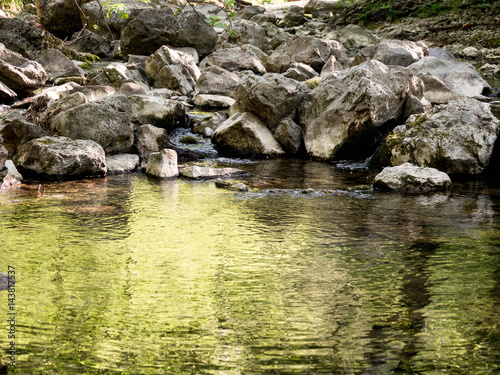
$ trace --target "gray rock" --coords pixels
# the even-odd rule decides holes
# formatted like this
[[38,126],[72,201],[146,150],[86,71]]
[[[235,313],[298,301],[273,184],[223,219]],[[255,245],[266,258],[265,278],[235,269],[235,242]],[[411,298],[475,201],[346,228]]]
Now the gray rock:
[[215,66],[210,66],[202,71],[196,83],[195,94],[222,95],[232,97],[234,96],[234,90],[239,80],[238,75],[225,69]]
[[134,64],[126,64],[117,62],[113,62],[106,66],[88,73],[87,78],[88,85],[97,86],[109,86],[118,89],[125,83],[132,81],[138,81],[145,80],[147,76],[143,76],[140,71]]
[[198,94],[193,99],[193,104],[198,107],[203,108],[228,108],[232,106],[235,102],[235,100],[231,98],[226,96],[216,95],[212,95]]
[[246,172],[240,169],[230,168],[216,168],[193,165],[180,169],[181,176],[190,179],[210,179],[228,177],[244,174]]
[[167,88],[178,92],[183,95],[189,94],[193,92],[198,78],[200,75],[200,70],[192,59],[190,55],[180,51],[172,49],[167,46],[163,46],[150,56],[146,62],[146,73],[155,88]]
[[138,168],[139,164],[139,156],[134,154],[116,154],[118,155],[106,156],[106,162],[108,174],[117,174],[128,173],[132,172]]
[[[197,134],[205,134],[206,129],[209,129],[213,131],[216,130],[219,125],[228,119],[228,114],[223,112],[216,112],[207,118],[202,120],[193,126],[193,132]],[[214,133],[212,132],[210,136]]]
[[451,186],[451,179],[447,174],[434,168],[423,167],[419,167],[410,163],[406,163],[395,167],[385,167],[382,172],[375,176],[373,183],[374,188],[379,190],[390,191],[396,190],[405,191],[428,191],[449,189]]
[[373,58],[387,65],[397,65],[405,67],[421,60],[428,55],[428,47],[422,42],[414,42],[406,40],[391,40],[382,42],[378,46],[373,57]]
[[427,71],[421,71],[416,73],[417,77],[419,77],[424,83],[424,97],[430,102],[434,104],[443,104],[457,99],[465,95],[457,89],[451,82],[445,81],[431,73]]
[[271,51],[271,46],[265,30],[259,25],[250,21],[242,19],[233,22],[231,26],[230,32],[227,30],[222,33],[219,37],[216,46],[216,50],[219,49],[231,48],[248,44],[252,45],[265,52]]
[[250,70],[256,73],[261,74],[266,73],[265,63],[266,65],[267,55],[262,50],[252,45],[247,45],[231,48],[217,50],[201,61],[200,68],[203,70],[211,66],[217,66],[232,72]]
[[333,39],[339,41],[346,48],[351,50],[355,50],[371,45],[376,45],[378,42],[377,38],[368,30],[356,25],[351,24],[346,26],[341,29],[334,32],[329,39]]
[[293,5],[288,8],[286,13],[282,21],[285,26],[288,27],[293,26],[297,26],[301,25],[305,22],[304,11],[303,7]]
[[4,99],[2,100],[10,101],[16,98],[17,96],[17,94],[15,92],[5,85],[0,81],[0,100]]
[[38,57],[36,60],[45,70],[48,74],[48,81],[54,82],[57,78],[66,77],[80,77],[83,81],[84,77],[83,71],[79,68],[65,55],[61,51],[54,49],[49,49]]
[[282,119],[293,114],[307,94],[309,90],[306,85],[302,83],[275,73],[268,73],[260,77],[258,76],[247,76],[240,81],[236,88],[236,103],[232,109],[232,113],[241,112],[248,112],[252,113],[260,119],[268,128],[273,130]]
[[162,128],[159,128],[149,124],[148,124],[137,127],[134,132],[134,145],[133,150],[139,157],[142,162],[147,161],[150,155],[160,151],[168,146],[170,142],[169,141],[168,134],[166,130]]
[[[8,151],[6,147],[2,144],[0,142],[0,164],[4,165],[6,161],[8,158]],[[1,138],[0,140],[1,142]]]
[[313,15],[313,17],[321,17],[328,16],[332,12],[338,10],[338,5],[339,5],[337,0],[310,0],[304,7],[304,12]]
[[21,55],[8,49],[0,42],[0,81],[4,83],[6,86],[15,91],[32,91],[42,86],[47,81],[48,76],[43,67],[37,62],[26,59]]
[[206,138],[211,138],[214,132],[215,131],[208,127],[206,127],[203,132],[203,136]]
[[282,156],[284,152],[268,128],[256,117],[250,113],[245,112],[234,115],[220,125],[214,133],[212,137],[212,142],[221,154],[243,157]]
[[179,173],[177,165],[177,153],[173,150],[168,149],[164,149],[159,152],[151,154],[148,159],[146,173],[152,176],[160,178],[172,178],[177,177]]
[[100,177],[106,174],[105,152],[101,146],[95,142],[90,140],[75,140],[65,137],[48,137],[38,138],[30,141],[19,148],[18,152],[13,159],[14,163],[23,176],[47,179],[73,179],[89,177]]
[[248,20],[252,18],[254,16],[258,14],[261,14],[265,12],[265,8],[257,6],[247,6],[242,8],[236,12],[235,18]]
[[89,102],[88,98],[84,94],[80,92],[76,92],[68,96],[58,100],[51,100],[48,104],[48,110],[54,115],[61,112],[66,111],[75,107]]
[[249,20],[253,22],[264,27],[268,23],[272,24],[276,24],[277,22],[277,16],[271,13],[260,13],[262,14],[257,14],[253,16]]
[[63,136],[78,139],[93,140],[102,146],[107,154],[124,153],[130,150],[133,144],[134,136],[130,113],[131,107],[130,103],[124,95],[115,95],[80,105],[57,115],[51,120],[51,128]]
[[49,135],[43,129],[19,116],[6,121],[4,119],[4,125],[0,130],[0,135],[3,139],[3,144],[8,151],[8,157],[11,158],[16,154],[20,146],[35,138],[39,138]]
[[18,185],[23,180],[23,176],[19,173],[12,160],[7,160],[5,163],[5,167],[7,168],[7,172],[3,177],[3,182],[1,177],[2,173],[0,171],[0,188],[4,188],[6,187]]
[[151,124],[157,127],[163,128],[169,131],[185,125],[185,106],[181,102],[164,98],[159,96],[143,95],[133,95],[128,97],[130,104],[130,110],[132,114],[131,119],[134,124],[137,125]]
[[377,145],[375,141],[389,124],[404,120],[405,106],[408,98],[415,97],[419,99],[423,99],[423,84],[421,80],[414,76],[410,70],[397,66],[387,66],[375,60],[371,60],[362,64],[334,74],[327,75],[311,93],[303,104],[300,111],[300,121],[305,127],[304,141],[307,151],[312,157],[323,160],[338,159],[356,159],[368,157]]
[[73,33],[79,31],[83,25],[80,19],[80,10],[77,8],[87,1],[81,0],[76,1],[72,0],[37,0],[36,2],[37,14],[41,24],[48,31],[61,38],[69,37]]
[[241,192],[248,192],[249,190],[248,186],[247,186],[243,183],[240,182],[233,184],[229,186],[229,190]]
[[500,127],[500,121],[492,114],[488,104],[464,97],[442,105],[436,106],[427,113],[410,117],[405,124],[397,127],[390,133],[383,143],[378,156],[383,165],[398,165],[409,162],[422,167],[433,167],[450,174],[457,174],[473,176],[482,173],[488,165]]
[[338,41],[320,39],[310,36],[296,36],[287,40],[272,52],[267,61],[266,69],[270,72],[283,73],[294,63],[303,63],[310,66],[319,73],[327,60],[333,54],[339,62],[344,68],[348,68],[349,62],[345,49]]
[[320,77],[323,77],[330,73],[337,72],[343,69],[342,65],[338,62],[336,58],[332,54],[328,59],[323,67],[321,71]]
[[73,34],[72,41],[70,42],[71,48],[81,52],[91,53],[100,57],[105,57],[109,55],[112,51],[111,45],[108,42],[104,37],[91,31],[86,29],[81,34],[77,33]]
[[122,85],[121,85],[119,91],[118,89],[118,93],[122,94],[128,97],[134,95],[146,95],[147,93],[145,88],[141,85],[137,83],[133,82],[127,82]]
[[274,136],[287,152],[293,154],[297,154],[301,150],[303,143],[302,128],[298,125],[290,118],[286,118],[281,121],[276,128],[274,132]]
[[[292,79],[303,82],[312,78],[319,76],[317,72],[308,65],[301,63],[293,63],[287,71],[283,73],[283,76]],[[331,58],[335,58],[332,55]],[[324,71],[324,66],[323,69]]]
[[350,67],[352,67],[360,64],[373,58],[377,50],[377,46],[371,45],[373,46],[368,46],[361,49],[355,54],[353,60],[350,64]]

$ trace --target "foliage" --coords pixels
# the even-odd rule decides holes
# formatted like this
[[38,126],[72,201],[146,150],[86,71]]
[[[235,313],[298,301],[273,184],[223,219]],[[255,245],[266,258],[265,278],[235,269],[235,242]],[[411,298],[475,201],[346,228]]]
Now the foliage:
[[104,12],[105,12],[106,18],[110,19],[109,18],[112,13],[116,13],[122,20],[130,17],[129,16],[126,12],[125,9],[126,11],[125,5],[121,3],[114,3],[114,2],[110,0],[108,0],[103,3],[102,7]]

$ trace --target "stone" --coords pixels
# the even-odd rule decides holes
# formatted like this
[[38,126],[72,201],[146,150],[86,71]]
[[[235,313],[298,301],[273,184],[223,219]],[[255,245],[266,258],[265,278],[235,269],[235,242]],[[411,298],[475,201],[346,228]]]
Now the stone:
[[360,64],[373,58],[377,50],[377,46],[372,45],[363,48],[358,51],[354,56],[353,60],[350,64],[350,67],[352,67]]
[[226,96],[216,95],[207,95],[202,94],[196,95],[193,99],[193,104],[198,107],[203,108],[228,108],[232,106],[235,102],[235,100],[231,98]]
[[254,76],[250,75],[242,78],[236,88],[235,104],[232,109],[232,113],[239,112],[248,112],[252,113],[260,119],[269,129],[274,130],[280,121],[284,118],[293,114],[307,94],[309,90],[305,84],[292,79],[287,78],[277,73],[267,73],[262,76]]
[[8,102],[16,98],[17,96],[16,92],[15,92],[5,85],[0,81],[0,102],[4,102],[2,101]]
[[164,179],[165,178],[172,178],[177,177],[179,173],[177,165],[177,153],[173,150],[168,149],[164,149],[159,152],[151,154],[148,159],[146,173],[152,176]]
[[322,160],[361,159],[370,156],[377,146],[377,140],[390,126],[404,121],[406,101],[410,98],[415,97],[421,100],[423,96],[423,84],[421,80],[414,76],[409,69],[398,66],[387,66],[375,60],[371,60],[354,67],[326,76],[305,100],[299,112],[300,122],[305,127],[304,140],[307,152],[314,158]]
[[233,184],[229,186],[229,189],[233,191],[244,192],[248,192],[249,190],[248,186],[241,182],[240,182]]
[[84,94],[80,92],[76,92],[63,98],[58,100],[50,100],[48,104],[48,110],[53,114],[55,114],[66,111],[73,108],[78,106],[89,102],[88,98]]
[[[203,119],[197,123],[193,127],[193,132],[196,134],[205,134],[206,129],[208,128],[213,131],[216,130],[219,125],[228,119],[228,114],[224,112],[215,112],[207,118]],[[211,136],[213,134],[213,133],[209,135]]]
[[201,61],[200,68],[203,70],[211,66],[217,66],[232,72],[244,71],[245,70],[250,70],[258,74],[263,74],[267,72],[265,67],[267,56],[262,50],[252,45],[247,44],[242,46],[224,49],[218,49]]
[[51,122],[51,129],[65,137],[69,137],[75,139],[82,139],[95,141],[102,146],[107,154],[125,153],[133,146],[134,136],[130,113],[131,109],[130,103],[125,96],[118,94],[80,105],[56,115]]
[[8,157],[11,158],[16,154],[20,146],[36,138],[40,138],[48,135],[48,133],[38,126],[26,120],[21,116],[19,116],[7,121],[4,126],[0,128],[0,135],[3,139],[3,145],[8,151]]
[[91,71],[87,75],[87,79],[88,85],[95,86],[106,86],[113,87],[115,90],[120,88],[125,83],[132,81],[139,81],[147,79],[135,65],[116,62],[114,62],[102,68]]
[[422,191],[445,190],[451,188],[451,179],[447,174],[434,168],[423,167],[419,167],[409,163],[405,163],[395,167],[387,167],[381,172],[375,176],[373,183],[374,189],[386,191],[392,191],[396,190],[403,191]]
[[265,52],[270,52],[272,49],[268,38],[265,29],[253,22],[242,19],[240,20],[233,21],[230,27],[230,31],[226,30],[219,36],[215,49],[220,49],[231,48],[248,44],[252,45]]
[[0,42],[0,81],[14,91],[32,91],[44,85],[48,78],[48,76],[43,67],[39,63],[27,59],[15,52],[9,50]]
[[471,46],[463,49],[461,53],[463,57],[474,59],[480,57],[480,51],[476,48]]
[[305,22],[304,11],[303,7],[293,5],[288,8],[286,13],[282,21],[285,26],[286,27],[290,27],[302,25]]
[[281,120],[274,132],[274,135],[276,139],[282,146],[284,150],[291,154],[297,154],[301,149],[303,145],[302,128],[297,124],[290,118],[288,118]]
[[120,174],[133,172],[139,165],[139,156],[134,154],[118,154],[116,155],[106,156],[106,162],[108,174]]
[[338,41],[320,39],[310,36],[295,36],[287,40],[274,50],[268,58],[266,68],[268,72],[282,73],[289,69],[293,63],[303,63],[312,67],[315,71],[319,73],[325,63],[331,55],[334,55],[339,63],[346,69],[349,65],[349,60],[344,47]]
[[109,56],[112,51],[112,48],[108,41],[102,36],[89,30],[85,29],[81,34],[77,33],[73,34],[72,39],[70,42],[71,48],[76,50],[82,52],[90,53],[100,57],[105,57]]
[[[4,165],[6,160],[8,160],[8,151],[6,147],[1,143],[0,142],[0,164]],[[1,138],[0,141],[1,142]]]
[[133,95],[128,97],[130,105],[131,117],[132,122],[136,125],[152,124],[152,125],[171,131],[179,127],[184,127],[186,119],[185,107],[183,103],[178,101],[163,98],[159,96],[141,95]]
[[248,20],[252,18],[253,16],[264,13],[265,12],[265,8],[264,7],[254,6],[247,6],[240,9],[236,12],[235,17],[236,18],[241,20],[242,19]]
[[74,140],[63,136],[57,137],[46,136],[41,138],[34,139],[21,146],[13,159],[14,163],[23,176],[38,179],[60,180],[73,179],[92,177],[103,177],[106,173],[105,152],[101,146],[95,142],[90,140]]
[[321,71],[320,77],[323,77],[330,73],[337,72],[343,69],[342,66],[333,55],[328,58]]
[[36,3],[37,14],[41,25],[47,30],[58,37],[63,38],[71,36],[71,34],[80,30],[83,25],[80,19],[80,12],[78,7],[82,5],[87,1],[84,0],[37,0]]
[[[1,176],[0,179],[0,188],[3,188],[20,184],[23,179],[23,176],[19,173],[12,160],[7,160],[5,163],[5,167],[7,168],[7,172],[3,178],[3,182]],[[2,173],[0,171],[0,177]]]
[[414,42],[406,40],[391,40],[382,42],[378,46],[373,57],[373,58],[387,65],[397,65],[405,67],[421,60],[429,54],[427,46],[422,42]]
[[[269,13],[260,13],[262,14],[257,14],[253,16],[249,20],[261,26],[265,27],[269,23],[275,25],[277,22],[277,18],[275,14]],[[271,36],[269,35],[266,30],[267,37]]]
[[382,165],[398,166],[407,162],[420,166],[436,168],[451,175],[475,176],[481,174],[488,165],[500,127],[500,122],[491,112],[489,105],[470,98],[463,97],[445,104],[436,106],[426,113],[412,116],[402,125],[396,127],[387,137],[383,143],[377,156]]
[[433,74],[427,71],[416,72],[416,76],[422,80],[424,84],[424,95],[425,99],[434,104],[443,104],[457,99],[465,95],[457,89],[451,82],[445,81]]
[[313,17],[321,17],[328,16],[332,12],[338,11],[338,0],[310,0],[304,7],[304,12],[308,14],[312,14]]
[[214,65],[208,67],[202,71],[196,83],[195,95],[202,94],[227,96],[232,97],[234,96],[234,90],[240,78],[234,73]]
[[122,94],[128,97],[134,95],[146,95],[147,93],[145,88],[141,85],[135,82],[126,82],[119,87],[118,93]]
[[217,178],[230,177],[243,174],[246,172],[240,169],[230,168],[217,168],[207,167],[194,165],[180,169],[180,176],[190,179],[213,179]]
[[358,25],[350,24],[334,32],[329,39],[333,39],[338,41],[346,48],[352,50],[356,50],[370,45],[374,45],[378,44],[378,40],[370,31],[359,26]]
[[206,138],[211,138],[214,132],[215,131],[208,127],[206,127],[203,132],[203,136]]
[[169,145],[169,141],[168,134],[166,130],[149,124],[145,124],[137,127],[134,131],[134,145],[133,150],[139,157],[141,161],[146,161],[152,153],[158,152],[165,148]]
[[163,46],[150,56],[146,62],[146,73],[154,88],[167,88],[178,92],[183,95],[189,94],[193,92],[197,80],[200,75],[200,71],[190,55],[183,52],[172,49],[167,46]]
[[53,82],[57,79],[63,77],[79,77],[84,80],[84,75],[83,71],[79,68],[65,55],[61,51],[54,49],[49,49],[38,57],[36,61],[44,68],[48,75],[48,81]]
[[256,117],[253,114],[245,112],[236,114],[232,116],[218,127],[211,138],[216,148],[221,154],[239,157],[266,157],[264,156],[274,157],[284,155],[284,152],[268,128]]
[[[289,78],[302,82],[318,76],[319,76],[317,72],[308,65],[301,63],[293,63],[287,71],[283,73],[283,76]],[[332,55],[331,58],[335,58]],[[324,66],[323,69],[324,71]]]

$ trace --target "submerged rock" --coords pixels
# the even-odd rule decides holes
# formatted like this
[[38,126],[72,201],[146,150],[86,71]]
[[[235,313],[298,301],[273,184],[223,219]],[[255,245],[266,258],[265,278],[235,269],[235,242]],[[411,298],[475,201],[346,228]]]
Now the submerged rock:
[[108,174],[117,174],[128,173],[132,172],[138,168],[139,164],[139,156],[134,154],[116,154],[118,155],[106,156],[106,162]]
[[210,179],[226,177],[230,177],[243,174],[246,172],[240,169],[230,168],[217,168],[198,166],[194,166],[190,166],[180,169],[181,176],[190,179]]
[[177,153],[173,150],[168,149],[164,149],[159,152],[150,154],[147,164],[146,173],[152,176],[160,178],[170,178],[177,177],[179,173],[177,165]]
[[397,190],[406,191],[422,191],[443,190],[451,188],[451,179],[447,174],[434,168],[423,167],[419,167],[409,163],[405,163],[395,167],[385,167],[382,172],[375,176],[373,183],[375,189],[387,191]]

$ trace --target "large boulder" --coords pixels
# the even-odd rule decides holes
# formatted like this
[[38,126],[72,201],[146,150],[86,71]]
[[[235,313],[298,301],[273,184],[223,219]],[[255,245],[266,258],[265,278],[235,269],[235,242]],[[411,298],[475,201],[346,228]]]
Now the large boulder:
[[166,46],[161,46],[155,53],[150,56],[146,62],[146,73],[155,88],[167,88],[178,92],[183,95],[189,94],[193,92],[198,78],[200,75],[200,71],[195,62],[190,55],[181,51],[175,50]]
[[377,157],[382,164],[394,166],[408,162],[423,167],[434,167],[449,174],[472,175],[477,175],[483,172],[489,162],[500,127],[500,122],[491,112],[489,105],[470,98],[464,97],[446,104],[436,106],[426,113],[409,117],[404,125],[397,126],[387,137],[382,145]]
[[284,155],[284,152],[279,144],[273,136],[270,130],[256,117],[250,113],[247,112],[235,114],[221,124],[213,134],[211,139],[219,153],[232,156],[253,158],[258,157],[274,157]]
[[291,5],[293,6],[288,7],[287,11],[282,21],[285,27],[290,27],[302,25],[305,22],[304,11],[303,7],[299,6]]
[[11,158],[17,151],[20,146],[35,138],[40,138],[48,135],[48,133],[38,126],[26,120],[21,116],[16,116],[6,121],[4,126],[0,128],[0,135],[3,139],[3,144],[8,151],[8,157]]
[[[368,157],[375,149],[378,137],[385,133],[388,127],[404,122],[405,116],[409,116],[407,103],[411,103],[411,107],[415,112],[415,101],[420,103],[423,93],[423,83],[407,69],[399,66],[387,66],[375,60],[371,60],[362,64],[334,74],[327,75],[311,93],[303,104],[300,113],[300,121],[305,127],[304,141],[307,151],[312,157],[323,160],[336,159],[357,159]],[[421,105],[420,112],[424,111]]]
[[119,62],[114,62],[102,68],[91,71],[87,75],[87,79],[88,85],[101,86],[110,86],[118,90],[123,84],[134,81],[139,82],[147,78],[135,64],[127,64]]
[[267,59],[267,55],[260,49],[252,45],[247,44],[237,47],[223,49],[219,49],[203,59],[200,64],[200,68],[203,70],[211,66],[217,66],[232,72],[250,70],[258,74],[263,74],[267,72],[265,66]]
[[280,121],[284,118],[293,115],[300,104],[305,97],[309,90],[305,84],[276,73],[267,73],[262,76],[249,75],[242,79],[236,87],[236,94],[235,98],[236,102],[232,109],[232,113],[241,112],[250,112],[259,118],[269,129],[274,130]]
[[170,143],[167,132],[165,129],[146,124],[137,127],[134,132],[134,143],[133,152],[139,156],[141,162],[147,161],[150,155],[166,148]]
[[303,143],[302,128],[294,121],[290,118],[282,119],[274,131],[274,135],[277,140],[283,148],[286,151],[291,154],[297,154],[302,149]]
[[413,192],[418,191],[428,191],[449,189],[451,186],[451,179],[447,174],[434,168],[423,167],[419,167],[410,163],[406,163],[399,166],[393,167],[385,167],[382,172],[376,175],[373,182],[373,188],[385,191],[409,191]]
[[186,117],[185,110],[185,106],[181,102],[163,98],[159,96],[139,95],[133,95],[128,97],[130,105],[131,119],[134,124],[137,125],[151,124],[157,127],[163,128],[168,131],[172,131],[176,128],[184,126]]
[[78,77],[83,80],[84,76],[83,71],[79,68],[65,55],[61,51],[54,49],[49,49],[38,57],[36,60],[45,70],[48,74],[48,81],[55,82],[58,78],[69,77]]
[[208,67],[202,71],[196,83],[195,94],[221,95],[226,96],[233,97],[235,88],[240,78],[234,73],[220,67],[214,65]]
[[406,67],[420,60],[429,54],[427,46],[422,42],[416,42],[405,40],[391,40],[382,42],[378,46],[373,57],[373,58],[387,65],[397,65]]
[[182,12],[179,16],[174,16],[173,12],[168,8],[162,8],[158,10],[154,9],[148,9],[144,10],[124,27],[122,31],[120,40],[121,50],[124,55],[150,55],[164,45],[168,45],[172,47],[192,47],[196,49],[201,56],[207,55],[213,51],[217,40],[217,34],[203,19],[200,15],[192,12]]
[[105,160],[105,153],[102,147],[98,144],[90,140],[75,140],[65,137],[55,137],[48,136],[32,140],[20,147],[13,160],[19,171],[26,177],[61,180],[104,176],[107,172]]
[[81,33],[74,33],[72,39],[71,43],[71,48],[77,51],[88,53],[91,53],[100,57],[107,57],[112,51],[111,46],[105,38],[105,37],[86,29]]
[[452,82],[446,81],[427,71],[421,71],[416,73],[416,76],[422,80],[424,84],[424,96],[426,100],[433,104],[444,104],[457,99],[465,95],[454,86]]
[[330,56],[334,55],[341,65],[346,69],[349,65],[349,60],[344,47],[339,42],[332,40],[326,40],[317,38],[310,36],[296,36],[287,40],[274,50],[268,58],[266,67],[268,72],[283,73],[294,63],[303,63],[309,65],[316,71],[320,73],[323,66]]
[[44,28],[56,36],[62,38],[68,37],[75,32],[80,30],[83,25],[80,18],[80,12],[79,7],[88,1],[84,0],[37,0],[36,3],[37,14],[41,24]]
[[338,0],[310,0],[304,7],[304,12],[313,15],[313,17],[321,17],[328,16],[332,12],[336,12],[339,8],[339,4]]
[[229,30],[225,30],[219,37],[215,49],[230,48],[246,44],[250,44],[258,48],[267,53],[272,49],[264,28],[253,22],[242,19],[233,22]]
[[75,139],[80,139],[93,140],[102,146],[107,154],[124,153],[130,150],[133,144],[134,136],[131,120],[131,114],[130,103],[124,95],[113,95],[102,99],[80,105],[57,115],[51,120],[51,128],[63,136]]
[[332,36],[328,39],[333,39],[339,41],[346,49],[354,50],[365,47],[370,45],[374,45],[378,43],[378,41],[374,35],[368,30],[357,25],[350,24],[328,35]]
[[0,42],[0,81],[4,83],[6,86],[15,91],[32,91],[42,86],[47,81],[48,76],[42,65],[34,61],[28,60],[21,55],[8,49]]
[[485,81],[477,70],[471,64],[460,62],[452,57],[441,59],[431,56],[427,56],[422,59],[408,66],[408,68],[418,75],[424,73],[429,73],[437,77],[446,83],[453,86],[464,95],[471,97],[478,97],[490,92],[491,86]]

